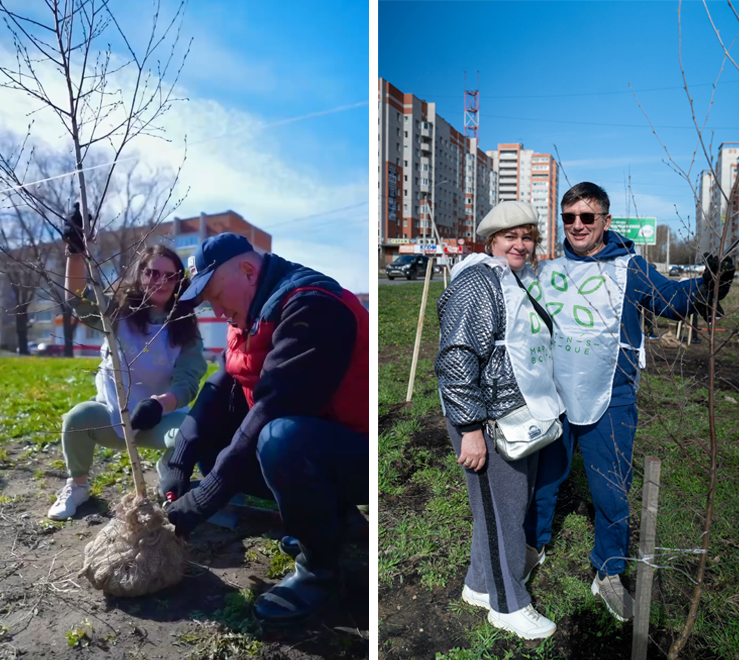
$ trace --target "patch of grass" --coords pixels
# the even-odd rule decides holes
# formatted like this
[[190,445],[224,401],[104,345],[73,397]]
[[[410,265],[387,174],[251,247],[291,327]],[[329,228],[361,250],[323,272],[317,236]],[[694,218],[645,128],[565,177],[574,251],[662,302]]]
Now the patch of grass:
[[294,569],[294,559],[280,550],[278,541],[269,538],[261,549],[261,552],[270,559],[267,573],[267,577],[272,578],[281,578]]
[[89,646],[92,641],[93,628],[89,621],[85,618],[79,625],[72,628],[65,634],[68,646],[74,648],[84,648]]
[[258,657],[261,653],[263,646],[262,642],[249,634],[231,632],[216,622],[198,623],[199,628],[195,632],[179,634],[177,639],[181,643],[194,647],[189,653],[187,657],[193,660],[232,660],[236,658],[247,658]]

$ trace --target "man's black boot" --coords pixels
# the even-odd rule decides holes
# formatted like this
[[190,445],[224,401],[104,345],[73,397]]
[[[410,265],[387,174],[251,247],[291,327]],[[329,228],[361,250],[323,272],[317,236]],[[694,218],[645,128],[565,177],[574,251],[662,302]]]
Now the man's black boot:
[[338,594],[339,588],[338,569],[312,567],[302,552],[295,560],[295,570],[291,572],[269,591],[261,595],[255,602],[255,617],[265,625],[280,626],[289,626],[302,621],[314,614],[327,602]]

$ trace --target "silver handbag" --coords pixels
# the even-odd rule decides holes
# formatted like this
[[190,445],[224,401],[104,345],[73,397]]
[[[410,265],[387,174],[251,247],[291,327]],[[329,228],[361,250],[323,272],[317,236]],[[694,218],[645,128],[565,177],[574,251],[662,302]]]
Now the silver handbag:
[[498,452],[506,461],[516,461],[540,450],[560,437],[562,433],[562,424],[558,419],[547,421],[541,421],[533,418],[527,404],[510,412],[496,420],[488,420],[488,429],[494,441]]

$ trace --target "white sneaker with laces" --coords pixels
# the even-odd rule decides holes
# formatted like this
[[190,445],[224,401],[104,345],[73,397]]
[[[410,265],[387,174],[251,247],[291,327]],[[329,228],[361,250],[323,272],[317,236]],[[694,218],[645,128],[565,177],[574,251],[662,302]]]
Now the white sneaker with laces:
[[464,601],[471,605],[482,607],[490,610],[489,598],[488,594],[476,592],[470,588],[465,584],[463,589],[462,598]]
[[514,613],[500,613],[491,609],[488,614],[488,620],[491,625],[511,632],[524,639],[539,639],[551,636],[556,630],[556,624],[552,621],[541,615],[530,604]]
[[78,506],[90,499],[90,489],[89,482],[84,484],[76,484],[72,478],[68,478],[66,484],[57,494],[57,498],[55,502],[48,511],[48,518],[55,520],[66,520],[75,514]]

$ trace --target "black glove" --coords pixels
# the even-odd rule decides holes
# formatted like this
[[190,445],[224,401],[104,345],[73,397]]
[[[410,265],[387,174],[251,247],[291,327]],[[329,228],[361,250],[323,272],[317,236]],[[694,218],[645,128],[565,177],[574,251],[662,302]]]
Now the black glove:
[[723,259],[720,264],[717,257],[704,252],[703,259],[706,266],[698,286],[698,292],[694,302],[694,309],[703,317],[706,322],[710,322],[711,311],[716,283],[718,283],[718,293],[716,306],[718,319],[724,316],[724,311],[718,302],[728,295],[734,278],[735,270],[734,260],[728,256]]
[[166,507],[166,512],[170,523],[175,526],[175,534],[179,537],[188,538],[195,527],[205,521],[206,517],[196,502],[193,490],[189,491],[180,498],[174,501]]
[[166,499],[168,493],[172,493],[174,500],[181,498],[190,490],[190,476],[178,467],[171,466],[163,461],[157,464],[157,469],[159,473],[159,491],[163,499]]
[[161,421],[163,412],[163,406],[155,399],[149,398],[140,402],[135,408],[131,417],[131,425],[134,430],[148,430],[154,427]]
[[728,256],[723,259],[719,265],[717,256],[704,253],[703,257],[706,267],[702,275],[703,281],[712,291],[715,284],[715,278],[718,277],[718,300],[722,300],[728,294],[735,275],[735,267],[734,260]]
[[73,211],[66,219],[66,227],[62,234],[62,239],[68,246],[69,253],[74,254],[80,254],[85,252],[85,245],[83,235],[83,223],[78,202],[75,202]]

